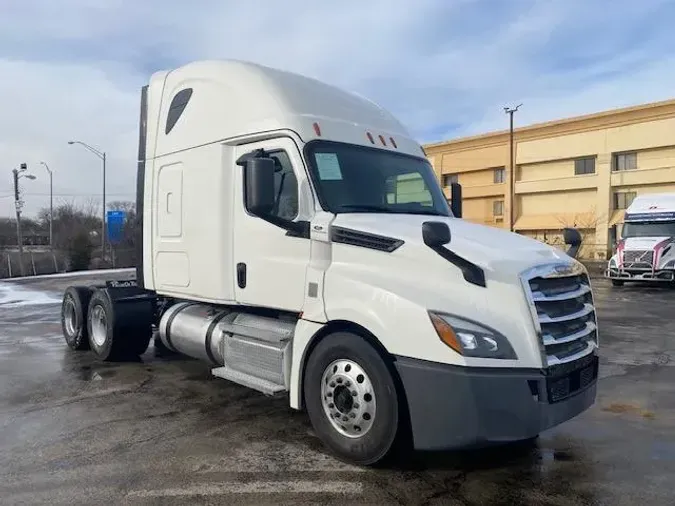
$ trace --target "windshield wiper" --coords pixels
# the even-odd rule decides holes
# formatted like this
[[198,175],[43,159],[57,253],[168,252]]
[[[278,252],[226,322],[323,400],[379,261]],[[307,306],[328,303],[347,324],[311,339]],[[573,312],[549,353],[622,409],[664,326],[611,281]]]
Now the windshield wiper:
[[434,210],[424,210],[402,209],[392,209],[391,207],[375,205],[361,204],[347,204],[340,206],[343,209],[348,209],[358,211],[367,211],[397,214],[418,214],[425,215],[446,216]]

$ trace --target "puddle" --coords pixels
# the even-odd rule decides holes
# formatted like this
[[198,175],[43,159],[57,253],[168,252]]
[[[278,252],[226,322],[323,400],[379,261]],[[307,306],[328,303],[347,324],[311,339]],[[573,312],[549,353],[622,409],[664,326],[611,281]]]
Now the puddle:
[[78,372],[78,376],[80,380],[87,381],[100,381],[104,379],[114,377],[118,373],[114,370],[96,369],[90,366],[82,366]]
[[563,450],[556,450],[548,448],[539,448],[538,452],[542,463],[565,462],[574,461],[575,459],[574,455],[570,452]]

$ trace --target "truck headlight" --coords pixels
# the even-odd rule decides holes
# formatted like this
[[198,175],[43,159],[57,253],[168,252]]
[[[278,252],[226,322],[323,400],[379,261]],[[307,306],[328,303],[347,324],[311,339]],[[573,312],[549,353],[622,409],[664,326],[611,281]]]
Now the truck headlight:
[[481,358],[509,359],[516,360],[517,356],[507,338],[495,330],[482,325],[476,322],[470,321],[460,317],[444,313],[428,311],[431,321],[441,341],[455,351],[463,356]]

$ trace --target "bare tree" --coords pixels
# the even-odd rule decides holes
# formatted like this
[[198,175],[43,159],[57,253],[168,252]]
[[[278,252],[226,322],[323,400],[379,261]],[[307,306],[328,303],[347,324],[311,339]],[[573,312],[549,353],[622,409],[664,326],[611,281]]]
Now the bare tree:
[[117,210],[124,211],[128,215],[131,213],[135,213],[136,204],[132,201],[116,200],[118,201],[112,201],[108,203],[108,210]]
[[595,206],[593,206],[587,211],[575,212],[567,214],[561,214],[556,217],[563,228],[575,228],[579,231],[582,238],[582,246],[580,252],[580,256],[588,256],[589,254],[594,257],[596,256],[596,233],[598,224],[607,220],[607,213],[597,213]]
[[[100,235],[101,222],[97,210],[98,206],[91,200],[78,205],[73,201],[62,200],[54,206],[53,223],[53,232],[54,248],[66,253],[70,268],[79,270],[89,268],[91,262],[94,255],[96,235]],[[49,208],[42,208],[38,213],[38,221],[42,223],[48,223]]]

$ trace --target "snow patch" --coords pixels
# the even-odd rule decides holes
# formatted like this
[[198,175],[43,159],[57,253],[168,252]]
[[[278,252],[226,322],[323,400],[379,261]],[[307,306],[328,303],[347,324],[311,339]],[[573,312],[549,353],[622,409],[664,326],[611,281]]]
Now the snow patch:
[[0,308],[7,308],[40,305],[61,304],[61,298],[49,292],[32,290],[21,287],[13,284],[5,283],[0,283]]

